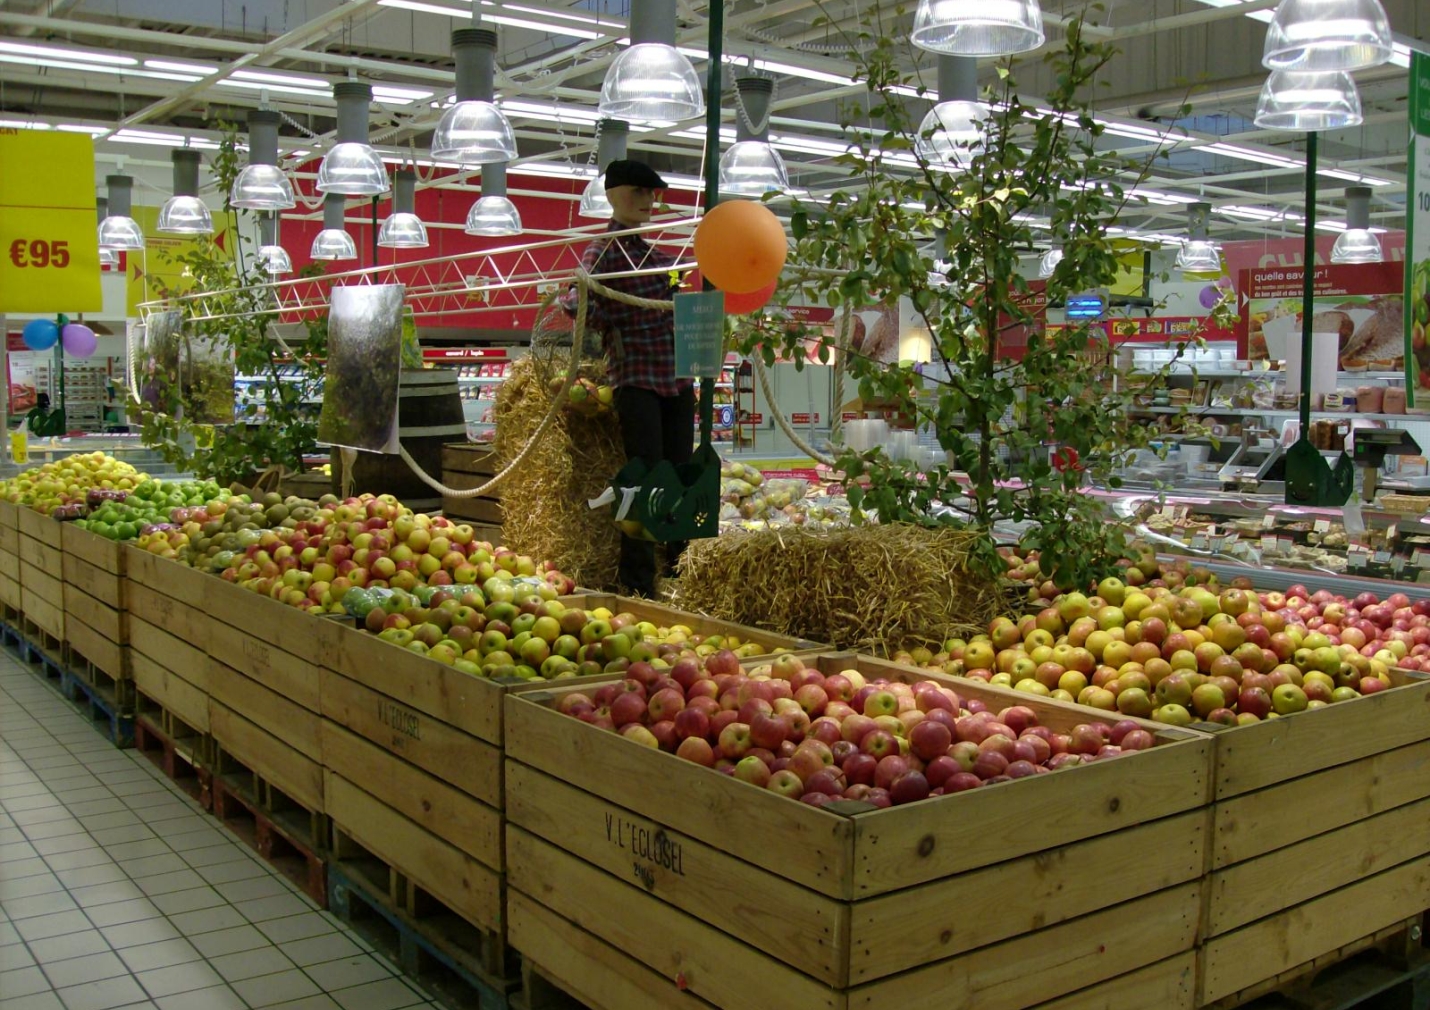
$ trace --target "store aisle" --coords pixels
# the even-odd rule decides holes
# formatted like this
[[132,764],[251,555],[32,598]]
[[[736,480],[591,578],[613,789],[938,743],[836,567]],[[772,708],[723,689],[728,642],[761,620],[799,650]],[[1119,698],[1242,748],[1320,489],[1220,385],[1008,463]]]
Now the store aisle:
[[69,704],[6,654],[0,654],[0,1007],[4,1010],[102,1010],[157,1007],[163,1010],[235,1010],[280,1007],[290,1010],[388,1010],[437,1005],[364,941],[290,885],[134,751],[117,751]]

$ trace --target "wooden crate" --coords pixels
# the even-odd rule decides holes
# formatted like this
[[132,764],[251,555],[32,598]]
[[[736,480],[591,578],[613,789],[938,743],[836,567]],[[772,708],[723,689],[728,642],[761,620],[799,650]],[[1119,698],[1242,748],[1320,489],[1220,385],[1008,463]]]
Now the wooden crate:
[[47,635],[61,642],[65,639],[64,616],[62,551],[60,545],[61,523],[28,508],[21,508],[17,512],[20,600],[20,609],[28,620]]
[[267,727],[246,718],[214,698],[209,697],[209,732],[220,751],[220,763],[214,774],[222,773],[222,754],[230,754],[249,769],[311,813],[320,814],[325,811],[323,773],[321,763],[302,751],[290,741],[280,738]]
[[605,609],[614,614],[624,613],[664,628],[680,625],[699,635],[735,636],[742,643],[751,643],[761,646],[764,653],[780,650],[802,653],[827,652],[830,646],[799,638],[767,631],[704,615],[683,611],[652,601],[606,593],[579,592],[558,598],[566,607],[587,610]]
[[61,524],[63,591],[67,645],[86,662],[113,680],[117,694],[121,684],[132,679],[128,659],[128,632],[127,625],[125,561],[128,553],[123,544],[97,536],[69,523]]
[[[560,715],[552,706],[559,695],[582,686],[513,694],[507,701],[507,863],[512,945],[540,963],[540,937],[526,933],[518,905],[539,905],[581,933],[633,956],[666,981],[665,1005],[675,998],[673,983],[719,1008],[856,1008],[890,1005],[976,1005],[983,1010],[1011,1010],[1056,1001],[1091,986],[1134,987],[1160,994],[1183,990],[1202,912],[1205,862],[1210,840],[1211,741],[1199,733],[1152,725],[1160,746],[1113,761],[880,812],[859,803],[837,812],[800,804]],[[1028,704],[1046,725],[1064,730],[1079,722],[1109,720],[1079,708],[960,680],[947,680],[953,689],[997,707]],[[868,676],[928,680],[928,674],[846,652],[814,660],[827,673],[855,666]],[[579,991],[599,984],[590,976],[571,981]],[[1114,861],[1117,873],[1088,872]]]
[[1430,908],[1430,685],[1430,677],[1393,670],[1394,687],[1374,695],[1285,718],[1213,732],[1216,747],[1212,838],[1198,1005],[1224,1001]]
[[204,587],[217,577],[168,559],[162,558],[130,544],[124,547],[125,557],[124,562],[126,576],[131,583],[144,586],[159,594],[182,602],[190,606],[203,606]]
[[22,603],[20,582],[19,557],[18,506],[8,502],[0,502],[0,604],[12,611],[19,611]]
[[[470,443],[461,443],[444,446],[442,452],[442,482],[451,489],[464,490],[479,487],[488,482],[497,470],[495,453],[488,447]],[[443,497],[443,514],[452,519],[470,522],[478,532],[478,538],[499,544],[503,517],[499,495],[485,495],[477,498],[460,498],[449,496]]]
[[[131,665],[137,690],[201,734],[210,733],[209,656],[191,643],[195,640],[189,633],[200,619],[185,608],[155,607],[153,601],[166,599],[144,586],[132,585],[130,589],[131,608],[129,622],[131,641]],[[178,615],[177,619],[164,621],[165,613]]]

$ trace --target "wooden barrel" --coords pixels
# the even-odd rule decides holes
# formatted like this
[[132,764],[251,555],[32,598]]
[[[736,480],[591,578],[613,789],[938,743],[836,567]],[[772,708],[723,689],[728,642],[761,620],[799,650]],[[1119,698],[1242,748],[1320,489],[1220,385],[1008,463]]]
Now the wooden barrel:
[[[447,368],[404,369],[401,375],[398,405],[399,438],[402,445],[427,474],[441,481],[443,445],[467,440],[465,418],[455,371]],[[353,493],[392,494],[415,511],[438,511],[442,505],[442,496],[422,481],[399,455],[359,452],[353,467]],[[334,493],[341,493],[342,480],[340,455],[334,450],[332,468]]]

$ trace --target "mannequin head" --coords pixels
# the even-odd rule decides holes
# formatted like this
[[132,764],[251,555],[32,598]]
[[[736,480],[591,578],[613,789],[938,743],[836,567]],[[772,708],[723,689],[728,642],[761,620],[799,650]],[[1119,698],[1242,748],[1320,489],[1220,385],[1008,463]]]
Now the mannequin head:
[[635,227],[649,223],[657,194],[667,186],[663,179],[652,169],[642,162],[622,159],[611,162],[605,170],[605,186],[607,198],[613,208],[613,218],[618,224],[628,227]]

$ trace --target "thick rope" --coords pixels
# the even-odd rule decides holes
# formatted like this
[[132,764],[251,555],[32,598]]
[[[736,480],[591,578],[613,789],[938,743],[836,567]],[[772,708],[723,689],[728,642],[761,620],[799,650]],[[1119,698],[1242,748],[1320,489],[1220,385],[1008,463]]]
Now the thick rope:
[[820,463],[831,467],[835,465],[835,459],[816,450],[801,438],[786,418],[775,400],[766,369],[761,358],[756,355],[751,358],[758,379],[767,402],[777,424],[796,447]]

